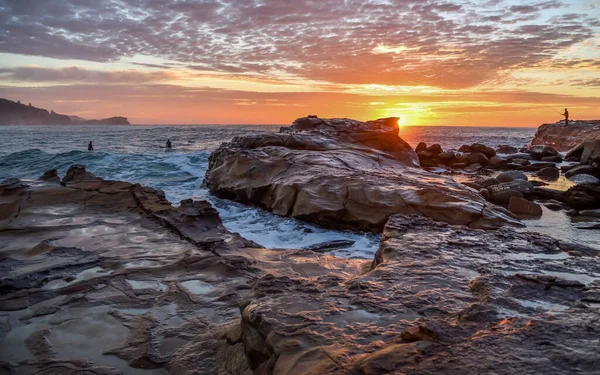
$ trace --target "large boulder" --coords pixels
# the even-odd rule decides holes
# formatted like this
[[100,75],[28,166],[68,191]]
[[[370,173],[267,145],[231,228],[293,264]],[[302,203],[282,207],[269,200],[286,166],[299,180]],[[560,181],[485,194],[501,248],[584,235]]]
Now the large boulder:
[[549,157],[551,158],[560,157],[560,153],[552,147],[538,145],[540,146],[534,146],[530,147],[528,151],[531,156],[535,159],[538,160],[542,160]]
[[[598,140],[594,140],[583,142],[573,148],[566,153],[566,158],[570,160],[576,160],[583,164],[594,165],[594,164],[598,167],[600,167],[600,139],[596,139]],[[598,137],[600,138],[600,134]]]
[[600,184],[582,184],[571,187],[564,193],[564,201],[571,206],[579,210],[600,208]]
[[539,127],[530,145],[545,145],[550,146],[559,151],[567,151],[585,141],[600,140],[600,120],[590,120],[588,121],[569,121],[568,125],[563,121],[552,124],[545,124]]
[[519,223],[508,211],[490,204],[477,192],[448,178],[429,173],[420,168],[417,156],[410,146],[398,136],[397,119],[393,118],[364,122],[347,119],[324,119],[309,117],[296,120],[292,126],[275,133],[238,137],[222,145],[210,155],[206,179],[208,188],[218,196],[261,207],[283,216],[290,216],[331,228],[370,231],[381,231],[390,215],[400,213],[421,215],[453,224],[463,224],[483,228],[494,228],[506,223]]

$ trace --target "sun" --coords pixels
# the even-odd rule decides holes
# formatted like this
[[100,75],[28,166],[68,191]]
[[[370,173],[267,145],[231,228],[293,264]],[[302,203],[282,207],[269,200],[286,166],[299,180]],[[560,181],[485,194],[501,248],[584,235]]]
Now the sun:
[[407,116],[403,115],[404,116],[398,116],[399,118],[398,123],[398,127],[401,127],[406,125],[407,121]]

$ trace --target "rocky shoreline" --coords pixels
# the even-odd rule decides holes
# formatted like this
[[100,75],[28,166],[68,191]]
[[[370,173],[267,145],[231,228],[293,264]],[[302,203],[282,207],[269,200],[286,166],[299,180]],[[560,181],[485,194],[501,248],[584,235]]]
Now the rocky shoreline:
[[[472,145],[445,151],[437,145],[419,145],[416,152],[395,134],[393,118],[368,122],[308,117],[277,133],[236,138],[212,153],[205,181],[214,194],[329,227],[383,232],[380,245],[373,259],[342,259],[325,254],[335,243],[312,249],[269,250],[224,228],[217,211],[206,201],[184,200],[175,208],[159,190],[125,182],[103,180],[79,165],[73,165],[62,179],[52,169],[36,180],[5,180],[0,187],[0,373],[89,374],[336,374],[595,373],[600,363],[597,340],[600,329],[600,251],[586,246],[512,228],[538,213],[540,204],[590,219],[591,229],[598,221],[598,176],[600,141],[585,142],[564,155],[548,147],[533,146],[522,150]],[[575,178],[567,189],[553,189],[555,182]]]
[[222,228],[218,215],[208,202],[184,201],[175,209],[159,191],[133,184],[99,179],[80,166],[73,166],[61,182],[52,170],[39,181],[6,181],[0,186],[1,212],[0,337],[4,345],[0,367],[5,373],[37,372],[63,374],[169,373],[174,374],[305,374],[309,373],[376,374],[388,372],[463,374],[488,372],[557,374],[574,371],[592,373],[598,365],[596,341],[600,326],[597,316],[600,303],[600,264],[595,250],[532,233],[518,233],[509,228],[487,231],[435,222],[421,216],[392,215],[384,229],[380,248],[373,261],[341,259],[305,250],[266,250]]

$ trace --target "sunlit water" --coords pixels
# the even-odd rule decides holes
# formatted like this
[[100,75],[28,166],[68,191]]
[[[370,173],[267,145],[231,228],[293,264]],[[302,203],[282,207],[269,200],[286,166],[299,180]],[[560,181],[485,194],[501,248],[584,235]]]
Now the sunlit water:
[[[235,136],[279,131],[279,126],[256,126],[234,125],[228,126],[191,125],[183,126],[38,126],[27,127],[7,126],[0,127],[0,180],[11,177],[34,179],[47,170],[56,168],[62,177],[71,164],[83,164],[92,172],[106,179],[122,180],[139,183],[165,191],[167,198],[175,203],[188,198],[208,200],[218,209],[226,228],[269,248],[300,248],[332,240],[351,240],[356,242],[351,248],[336,250],[333,254],[346,257],[372,257],[378,246],[379,235],[326,230],[289,218],[283,218],[261,210],[213,197],[201,186],[207,167],[209,154],[223,142],[228,141]],[[421,140],[440,143],[445,148],[458,147],[462,144],[480,142],[490,145],[508,144],[521,147],[533,137],[534,129],[507,129],[434,127],[430,128],[406,128],[401,130],[401,135],[414,146]],[[174,149],[168,151],[162,147],[167,139],[171,139]],[[94,142],[95,151],[89,153],[86,149],[90,140]]]

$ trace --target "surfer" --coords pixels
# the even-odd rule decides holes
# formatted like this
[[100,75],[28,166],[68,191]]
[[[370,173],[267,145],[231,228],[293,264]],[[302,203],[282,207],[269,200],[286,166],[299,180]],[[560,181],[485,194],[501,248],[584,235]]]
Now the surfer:
[[172,147],[172,145],[170,139],[168,139],[166,143],[166,147],[167,149],[171,149]]
[[561,115],[565,116],[565,123],[568,127],[569,119],[569,114],[567,108],[565,108],[564,113]]
[[92,151],[94,150],[93,145],[91,140],[88,145],[88,151]]

